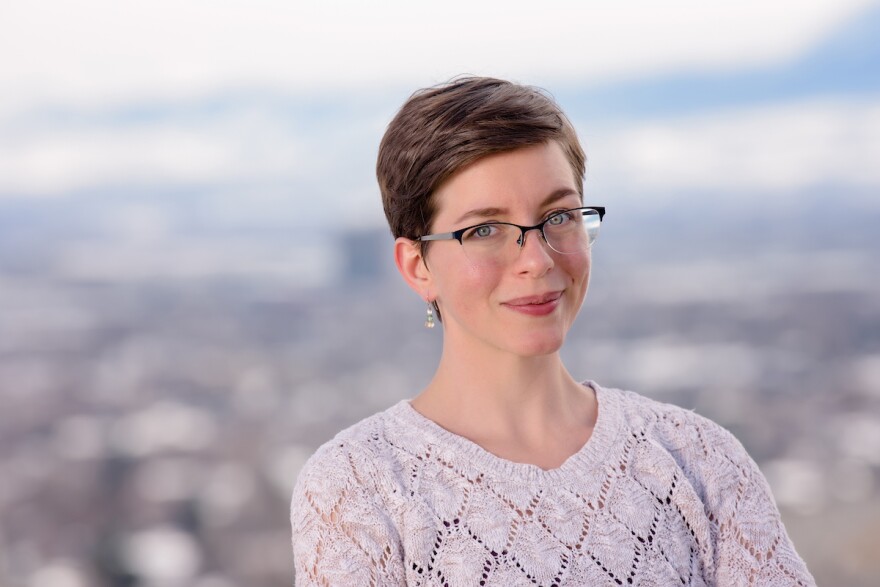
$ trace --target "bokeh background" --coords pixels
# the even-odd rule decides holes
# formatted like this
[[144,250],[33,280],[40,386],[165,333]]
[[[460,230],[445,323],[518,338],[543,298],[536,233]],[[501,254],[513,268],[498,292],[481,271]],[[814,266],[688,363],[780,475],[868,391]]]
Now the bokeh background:
[[395,274],[372,166],[384,126],[411,91],[465,72],[503,77],[548,88],[572,118],[589,154],[586,203],[608,206],[587,303],[563,352],[573,374],[695,409],[734,430],[769,477],[791,536],[821,585],[876,586],[880,571],[880,4],[873,0],[699,2],[595,1],[298,2],[250,1],[8,0],[0,4],[0,584],[4,587],[276,587],[293,581],[287,508],[295,475],[309,454],[341,428],[418,391],[433,373],[443,334],[422,329],[424,307]]

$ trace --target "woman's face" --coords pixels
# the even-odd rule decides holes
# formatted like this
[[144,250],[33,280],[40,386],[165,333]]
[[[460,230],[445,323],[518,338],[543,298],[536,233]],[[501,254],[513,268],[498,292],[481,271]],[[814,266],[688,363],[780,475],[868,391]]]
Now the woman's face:
[[[504,261],[491,262],[470,257],[457,240],[431,242],[425,259],[431,282],[430,293],[437,301],[443,317],[445,344],[465,345],[474,349],[488,347],[522,356],[544,355],[559,349],[583,302],[588,286],[590,267],[590,251],[577,254],[561,254],[551,250],[536,230],[527,232],[524,245]],[[582,206],[581,199],[570,166],[559,143],[551,142],[486,157],[467,167],[444,182],[435,193],[437,212],[431,228],[432,233],[449,232],[486,221],[504,221],[529,226],[539,223],[554,211]],[[517,249],[513,238],[506,246]]]

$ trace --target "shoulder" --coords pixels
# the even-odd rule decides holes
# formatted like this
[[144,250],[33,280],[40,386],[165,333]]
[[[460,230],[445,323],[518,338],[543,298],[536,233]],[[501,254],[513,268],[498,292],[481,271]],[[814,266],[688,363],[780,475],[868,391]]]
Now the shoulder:
[[303,466],[297,478],[295,493],[303,490],[307,487],[327,490],[336,485],[355,482],[365,484],[375,481],[375,471],[392,460],[393,448],[386,439],[392,413],[398,406],[393,407],[368,417],[341,431],[317,449]]
[[[689,528],[693,531],[701,524],[693,522],[702,517],[708,524],[712,552],[710,565],[716,584],[742,584],[755,582],[764,585],[816,585],[787,535],[768,484],[756,464],[733,434],[712,420],[680,407],[650,399],[631,392],[612,389],[598,389],[601,415],[602,399],[617,415],[616,423],[621,433],[631,435],[626,441],[632,449],[635,470],[647,478],[672,473],[673,486],[679,489],[669,496],[681,506],[696,502],[685,498],[690,493],[698,500],[702,516],[690,516]],[[693,513],[690,508],[682,507],[681,511]],[[688,491],[680,491],[684,484]]]
[[609,388],[601,388],[601,393],[607,401],[613,401],[619,411],[620,423],[631,433],[644,435],[673,449],[678,450],[695,444],[704,454],[714,451],[729,452],[739,456],[745,454],[745,450],[739,441],[724,427],[710,419],[695,412],[676,405],[655,400],[631,391]]
[[391,414],[397,406],[369,417],[338,433],[335,437],[318,448],[300,470],[291,497],[290,512],[295,540],[304,543],[311,537],[324,534],[347,521],[369,523],[378,528],[388,528],[387,514],[392,505],[395,493],[399,493],[394,472],[394,449],[386,439]]
[[749,482],[756,476],[761,476],[754,462],[738,439],[727,429],[710,419],[694,412],[675,405],[658,401],[630,391],[602,388],[601,393],[607,402],[615,404],[619,415],[618,425],[628,434],[638,438],[642,444],[648,445],[672,458],[703,499],[710,503],[728,491]]
[[757,465],[737,438],[721,425],[692,411],[674,405],[653,400],[628,391],[605,390],[605,394],[612,394],[620,404],[621,419],[627,432],[637,438],[637,445],[642,447],[647,460],[654,466],[664,462],[674,466],[694,491],[715,526],[735,527],[746,519],[771,520],[779,526],[779,515],[769,487]]
[[391,510],[400,505],[401,497],[411,479],[411,468],[429,449],[429,435],[421,420],[412,416],[412,408],[403,400],[385,410],[364,419],[338,433],[334,438],[320,446],[306,462],[300,471],[294,487],[292,509],[303,508],[305,495],[344,495],[349,500],[355,495],[367,498],[376,506],[384,510]]

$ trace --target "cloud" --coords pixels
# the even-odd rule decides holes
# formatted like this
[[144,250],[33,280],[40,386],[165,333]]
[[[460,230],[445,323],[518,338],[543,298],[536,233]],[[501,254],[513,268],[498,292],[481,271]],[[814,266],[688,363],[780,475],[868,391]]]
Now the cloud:
[[[311,201],[325,195],[344,208],[375,188],[372,166],[381,131],[372,118],[350,114],[328,115],[310,127],[296,120],[312,119],[309,112],[298,113],[292,123],[284,109],[257,112],[235,107],[219,116],[180,120],[171,117],[122,125],[72,125],[19,134],[7,133],[0,139],[0,195],[60,195],[97,187],[200,185],[259,186],[258,192],[265,195],[269,186],[279,186],[287,199],[293,185],[300,186],[291,197]],[[583,137],[590,161],[588,182],[592,189],[612,193],[669,194],[711,190],[716,193],[789,192],[820,185],[854,188],[880,186],[880,104],[877,100],[841,99],[814,100],[709,112],[698,115],[624,122],[605,128],[591,126],[588,121],[575,121]],[[260,198],[248,196],[249,206],[259,207]]]
[[880,168],[875,164],[880,158],[880,104],[876,101],[840,100],[812,100],[805,102],[757,107],[649,122],[607,133],[598,133],[587,139],[593,177],[601,183],[647,194],[709,190],[717,192],[789,192],[820,185],[851,187],[880,186]]
[[[591,80],[686,69],[723,69],[785,61],[806,51],[867,5],[869,0],[742,2],[722,6],[689,0],[660,4],[637,0],[607,3],[547,1],[536,9],[533,3],[451,0],[442,6],[393,0],[380,6],[339,0],[309,3],[194,0],[186,3],[91,0],[74,4],[59,1],[4,4],[0,30],[0,195],[52,195],[103,186],[202,184],[291,186],[293,182],[316,199],[323,190],[359,194],[373,184],[372,160],[383,127],[406,94],[388,90],[389,85],[413,88],[463,72],[492,73],[554,88],[556,83],[582,86]],[[859,186],[878,186],[878,107],[866,101],[833,100],[710,111],[705,114],[644,121],[621,120],[598,133],[584,124],[593,180],[615,190],[761,189],[786,190],[827,182]],[[275,97],[264,102],[240,100],[241,93]],[[308,108],[291,103],[291,96],[311,96]],[[316,95],[333,96],[332,101],[315,105]],[[144,106],[151,115],[138,117]]]
[[297,135],[279,129],[278,121],[246,112],[236,112],[229,116],[199,121],[162,120],[131,124],[44,126],[22,133],[9,133],[0,140],[0,193],[51,195],[99,186],[122,185],[214,184],[221,182],[252,182],[260,180],[289,180],[322,167]]
[[76,2],[48,1],[6,3],[0,23],[0,114],[21,110],[37,102],[105,105],[133,99],[191,96],[227,88],[253,85],[296,90],[394,84],[425,85],[464,72],[492,74],[543,84],[563,79],[585,81],[691,68],[717,69],[790,59],[869,4],[870,0],[845,0],[708,3],[695,0],[595,2],[546,1],[538,5],[515,0],[478,2],[450,0],[442,4],[393,0],[381,4],[338,0],[319,2],[174,1],[94,0]]

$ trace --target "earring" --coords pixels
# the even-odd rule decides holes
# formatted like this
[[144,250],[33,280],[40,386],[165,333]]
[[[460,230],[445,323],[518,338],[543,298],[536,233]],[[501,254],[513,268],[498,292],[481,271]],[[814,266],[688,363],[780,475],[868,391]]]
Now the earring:
[[435,323],[433,306],[431,302],[427,302],[427,308],[426,319],[424,325],[425,327],[430,329],[435,327]]

